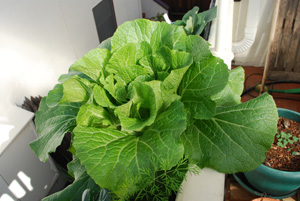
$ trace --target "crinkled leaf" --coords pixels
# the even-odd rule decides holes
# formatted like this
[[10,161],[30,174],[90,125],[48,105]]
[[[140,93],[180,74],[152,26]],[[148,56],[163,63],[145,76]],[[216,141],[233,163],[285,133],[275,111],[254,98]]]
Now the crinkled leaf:
[[108,65],[106,67],[106,71],[113,74],[118,76],[119,77],[127,84],[134,80],[137,77],[141,75],[147,75],[149,71],[141,66],[137,65],[139,60],[143,57],[148,56],[146,55],[151,55],[152,51],[150,45],[146,42],[136,43],[132,43],[125,45],[119,49],[115,51],[111,58]]
[[139,64],[146,70],[147,70],[149,75],[154,76],[157,80],[158,76],[158,71],[161,69],[167,69],[166,64],[162,58],[157,55],[149,55],[144,57],[139,60]]
[[150,23],[150,21],[144,20],[136,20],[134,21],[126,22],[121,25],[123,26],[119,26],[111,40],[112,50],[117,49],[129,43],[138,43],[144,41],[150,43],[150,39],[153,31],[155,30],[158,25],[159,24]]
[[[184,76],[186,72],[192,63],[192,60],[190,56],[184,55],[185,59],[182,58],[182,64],[176,65],[179,67],[180,65],[180,68],[176,68],[176,67],[171,71],[169,75],[168,74],[164,80],[163,78],[163,85],[164,89],[168,91],[170,93],[177,93],[177,91]],[[179,58],[176,58],[176,60],[179,60]],[[183,63],[184,61],[184,65]]]
[[93,89],[93,93],[95,101],[101,106],[103,107],[107,107],[114,108],[116,107],[114,102],[113,99],[113,98],[105,89],[98,85],[96,85]]
[[165,46],[169,47],[171,49],[179,49],[184,50],[185,46],[184,42],[186,35],[182,27],[170,25],[164,22],[160,23],[161,22],[154,22],[147,20],[138,19],[134,21],[126,22],[121,26],[117,29],[114,35],[111,40],[112,50],[117,49],[129,43],[137,43],[145,41],[151,45],[153,52],[156,52],[160,47]]
[[[171,87],[171,84],[167,82],[163,82],[156,80],[151,81],[144,83],[151,87],[155,95],[155,103],[159,114],[161,110],[162,111],[163,111],[169,107],[174,101],[179,100],[180,100],[180,96],[178,96],[176,92],[177,91],[177,87],[175,90],[176,84],[176,83],[180,82],[180,72],[176,72],[167,80],[170,81],[174,81],[173,85]],[[181,70],[181,72],[184,71],[184,68],[175,70],[173,71]],[[166,80],[168,78],[167,76]]]
[[178,50],[185,50],[185,43],[186,35],[182,27],[173,26],[163,22],[154,30],[151,36],[150,45],[151,45],[154,52],[155,52],[161,47],[165,46],[171,49]]
[[204,60],[208,59],[212,57],[212,54],[210,50],[209,49],[209,43],[205,40],[202,38],[198,36],[191,35],[187,37],[186,44],[187,52],[188,52],[192,55],[194,62],[200,62]]
[[70,68],[70,71],[77,71],[81,72],[85,74],[97,82],[104,67],[107,63],[111,55],[110,51],[106,49],[103,49],[97,48],[92,50],[86,54],[80,59],[75,62]]
[[76,117],[78,112],[81,105],[80,103],[66,103],[60,104],[55,107],[48,107],[46,103],[48,97],[44,97],[41,102],[39,109],[36,114],[36,121],[35,119],[37,133],[39,134],[39,138],[38,138],[30,144],[31,148],[39,158],[42,161],[48,161],[48,154],[55,151],[56,149],[61,143],[65,133],[73,130],[76,125]]
[[148,73],[148,71],[141,66],[137,65],[125,66],[120,66],[108,65],[108,69],[107,70],[121,78],[126,84],[130,83],[131,82],[137,77],[143,75],[147,75]]
[[241,95],[243,91],[244,75],[244,71],[242,67],[239,67],[229,71],[229,79],[227,84],[225,88],[217,94],[213,95],[212,99],[216,102],[217,106],[230,106],[238,104],[242,103],[241,102]]
[[276,106],[271,96],[267,94],[265,94],[255,99],[254,99],[242,104],[224,108],[219,108],[217,113],[212,119],[206,120],[197,120],[191,125],[187,129],[181,137],[184,144],[186,156],[193,161],[197,162],[200,167],[210,167],[215,169],[218,171],[227,173],[242,172],[253,170],[263,162],[266,153],[269,149],[274,139],[274,136],[276,132],[278,115]]
[[105,127],[114,126],[114,119],[110,113],[106,110],[103,107],[92,104],[86,104],[81,107],[78,113],[76,121],[77,121],[77,125],[79,125],[89,127],[97,127],[101,128]]
[[126,130],[140,130],[146,126],[151,125],[154,121],[157,115],[158,109],[159,109],[156,100],[155,94],[153,90],[149,85],[139,82],[134,82],[132,85],[131,95],[132,94],[131,100],[127,103],[120,106],[116,108],[115,113],[120,120],[122,128]]
[[191,54],[187,52],[182,51],[172,50],[167,47],[163,46],[165,47],[160,48],[156,55],[159,55],[161,57],[165,64],[166,64],[164,69],[157,69],[160,71],[165,71],[170,72],[170,70],[175,69],[184,68],[182,67],[190,66],[193,62]]
[[191,54],[186,52],[180,51],[172,50],[171,67],[171,69],[178,69],[190,66],[193,62]]
[[[101,94],[105,94],[103,93],[105,92],[107,97],[109,98],[111,103],[114,105],[119,105],[122,103],[127,102],[127,92],[126,94],[127,87],[126,82],[117,75],[109,74],[105,79],[101,79],[101,83],[103,84],[104,92],[102,89],[100,90]],[[98,104],[104,106],[99,102],[101,98],[101,97],[97,97],[99,98]],[[110,103],[109,105],[113,107]],[[106,100],[105,103],[106,105]],[[124,93],[125,91],[125,95]]]
[[189,66],[183,68],[172,70],[171,72],[163,81],[163,87],[170,92],[176,93],[179,86],[186,71],[188,70]]
[[[153,71],[155,75],[156,79],[164,81],[163,82],[163,86],[164,84],[165,89],[173,92],[177,92],[177,90],[182,79],[185,73],[189,67],[193,62],[191,54],[174,50],[170,50],[170,49],[166,47],[162,47],[156,55],[157,56],[151,56],[143,57],[140,61],[144,68],[151,68]],[[161,71],[163,72],[158,72]]]
[[101,187],[109,189],[114,193],[120,189],[123,185],[130,187],[133,179],[138,179],[141,172],[145,170],[156,170],[161,167],[158,165],[163,161],[168,162],[167,169],[172,167],[183,157],[183,146],[178,137],[182,133],[186,126],[185,115],[182,103],[175,101],[165,112],[160,115],[155,122],[142,133],[135,135],[129,134],[125,132],[111,129],[98,129],[90,127],[86,128],[79,126],[74,129],[75,136],[74,141],[74,146],[76,150],[76,154],[82,163],[86,168],[88,173]]
[[[131,66],[136,65],[139,60],[143,57],[152,54],[152,49],[148,42],[142,41],[144,42],[134,43],[129,43],[121,47],[115,51],[109,61],[109,64],[122,68],[125,66]],[[119,69],[114,69],[117,70]]]

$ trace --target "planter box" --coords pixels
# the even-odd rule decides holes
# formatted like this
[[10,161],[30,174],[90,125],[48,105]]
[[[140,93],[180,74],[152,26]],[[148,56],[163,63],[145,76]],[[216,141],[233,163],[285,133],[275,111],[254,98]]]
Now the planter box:
[[59,174],[54,164],[51,159],[47,163],[40,162],[34,153],[29,147],[29,143],[34,140],[37,136],[34,125],[32,121],[34,114],[14,106],[10,106],[5,111],[1,113],[0,120],[0,177],[0,201],[8,201],[12,200],[31,201],[40,200],[45,197],[57,179]]
[[194,175],[189,173],[187,173],[187,177],[185,181],[184,180],[181,186],[182,190],[178,195],[176,199],[176,201],[210,201],[208,200],[215,201],[223,201],[224,199],[225,185],[225,174],[221,173],[209,168],[205,168],[201,170],[201,171],[198,175]]

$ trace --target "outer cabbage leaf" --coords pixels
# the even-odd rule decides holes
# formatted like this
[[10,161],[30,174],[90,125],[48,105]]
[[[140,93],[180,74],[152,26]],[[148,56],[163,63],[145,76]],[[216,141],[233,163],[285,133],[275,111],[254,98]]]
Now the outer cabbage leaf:
[[81,72],[85,74],[91,78],[96,82],[98,82],[98,80],[102,72],[104,67],[107,63],[111,55],[110,51],[106,49],[103,49],[97,48],[92,50],[86,54],[80,59],[75,62],[70,68],[70,71],[77,71]]
[[92,89],[84,83],[85,81],[88,85],[89,84],[87,80],[80,79],[74,78],[73,77],[67,80],[62,84],[63,88],[63,96],[60,101],[60,103],[71,102],[76,102],[85,103],[90,99],[92,91]]
[[242,104],[224,108],[224,107],[219,108],[216,115],[211,120],[197,120],[191,125],[187,129],[181,137],[184,144],[186,156],[191,160],[197,162],[200,167],[210,167],[222,172],[229,173],[250,171],[254,169],[262,163],[268,150],[273,142],[277,127],[278,114],[276,106],[271,96],[267,94],[265,94],[255,99],[254,99]]
[[217,106],[230,106],[238,104],[242,103],[241,102],[241,95],[243,91],[244,75],[244,71],[242,67],[239,67],[234,69],[229,72],[229,78],[228,82],[226,86],[223,90],[216,94],[212,96],[212,99],[216,102]]
[[[86,194],[87,191],[92,192],[89,197],[92,198],[100,197],[98,196],[103,189],[100,188],[86,172],[86,170],[84,166],[80,164],[80,162],[78,158],[74,155],[73,157],[73,161],[71,161],[68,165],[69,174],[73,176],[74,178],[74,182],[66,187],[66,188],[62,190],[43,199],[43,201],[55,201],[59,200],[72,201],[79,201],[83,200],[83,198],[87,197]],[[103,199],[101,200],[105,201],[107,200]]]
[[74,141],[74,146],[76,150],[76,154],[82,163],[86,168],[88,173],[102,188],[106,188],[117,194],[120,189],[126,185],[130,194],[130,187],[135,186],[135,182],[139,182],[141,178],[142,172],[146,170],[155,171],[159,169],[162,162],[169,164],[164,168],[172,168],[183,157],[183,147],[179,137],[186,127],[184,110],[181,102],[176,101],[167,110],[157,117],[156,121],[142,133],[136,135],[132,135],[125,132],[111,129],[98,129],[90,127],[86,128],[79,126],[74,129],[75,136]]
[[67,166],[68,168],[68,173],[73,177],[75,181],[86,174],[86,168],[82,165],[81,164],[79,160],[76,156],[77,155],[73,155],[73,159],[70,163],[69,162]]
[[111,38],[112,37],[108,38],[101,42],[99,46],[97,47],[101,49],[106,49],[110,51],[111,51]]
[[112,200],[109,192],[105,189],[101,189],[99,193],[99,191],[96,191],[92,189],[86,189],[83,193],[82,197],[82,201],[110,201]]
[[49,107],[53,107],[60,103],[65,102],[85,102],[89,99],[91,94],[91,89],[89,88],[93,87],[94,83],[91,82],[92,80],[84,74],[80,72],[78,72],[72,71],[72,72],[60,76],[59,81],[62,84],[57,84],[53,89],[48,92],[47,104]]
[[215,115],[216,111],[216,104],[210,97],[215,94],[222,90],[226,84],[228,80],[228,70],[226,64],[220,59],[212,56],[208,59],[202,60],[204,61],[194,63],[188,70],[185,75],[182,81],[181,85],[179,89],[179,93],[182,97],[182,101],[190,114],[193,117],[197,119],[207,119],[211,118]]
[[208,59],[213,56],[212,55],[211,51],[209,49],[209,43],[205,40],[202,38],[198,36],[197,36],[192,35],[188,36],[185,42],[186,44],[186,51],[190,53],[192,55],[194,62],[200,62],[204,60]]
[[65,133],[73,130],[76,125],[76,117],[78,112],[81,105],[80,103],[66,103],[60,104],[55,107],[48,107],[46,103],[47,101],[47,97],[44,97],[41,102],[38,110],[36,114],[36,129],[39,136],[36,140],[31,143],[30,146],[35,153],[41,161],[48,161],[48,154],[55,151],[57,147],[61,144]]
[[216,94],[224,88],[227,83],[229,74],[228,69],[226,65],[222,60],[218,58],[213,56],[210,51],[207,41],[198,36],[191,35],[187,37],[186,44],[186,50],[192,55],[194,63],[193,63],[184,76],[180,86],[178,92],[181,96],[189,117],[199,119],[208,119],[214,116],[216,112],[216,103],[210,97]]
[[62,84],[63,83],[67,80],[73,77],[81,78],[91,81],[89,82],[93,82],[93,80],[89,77],[83,73],[81,72],[75,71],[71,71],[66,74],[63,74],[59,77],[58,82]]
[[43,201],[56,201],[60,200],[69,201],[81,201],[83,194],[86,189],[90,189],[96,191],[96,192],[100,192],[101,188],[96,184],[95,183],[88,174],[85,173],[81,176],[75,181],[64,189],[43,199]]
[[47,104],[49,107],[53,107],[57,105],[57,103],[58,105],[63,96],[63,88],[62,84],[57,84],[53,89],[48,92]]

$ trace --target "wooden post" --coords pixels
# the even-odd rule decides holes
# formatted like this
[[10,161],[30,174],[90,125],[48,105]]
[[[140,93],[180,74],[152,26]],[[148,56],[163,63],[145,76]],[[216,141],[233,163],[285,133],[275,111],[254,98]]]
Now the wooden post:
[[281,2],[281,0],[277,0],[275,4],[273,14],[273,19],[270,34],[268,46],[268,49],[265,63],[263,76],[262,80],[262,84],[259,95],[263,93],[266,80],[266,78],[269,66],[270,66],[270,57],[271,53],[272,45],[274,38],[275,34],[276,24],[278,16],[279,6]]

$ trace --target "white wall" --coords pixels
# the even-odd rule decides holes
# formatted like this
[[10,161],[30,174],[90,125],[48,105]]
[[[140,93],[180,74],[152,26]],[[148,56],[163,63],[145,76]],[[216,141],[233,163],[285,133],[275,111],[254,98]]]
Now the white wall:
[[87,1],[73,0],[66,0],[62,1],[56,0],[49,0],[45,1],[35,0],[0,0],[0,56],[1,102],[2,106],[8,103],[16,104],[21,104],[26,96],[46,95],[48,90],[52,88],[57,81],[59,75],[67,72],[69,66],[86,52],[98,45],[98,39],[91,9],[98,2],[91,0]]
[[145,13],[147,19],[148,18],[154,17],[159,13],[168,13],[168,11],[152,0],[141,0],[142,12]]
[[[60,74],[66,73],[70,65],[90,50],[96,47],[99,43],[93,15],[92,8],[103,0],[0,0],[0,7],[0,95],[0,110],[10,104],[22,104],[24,97],[44,95],[55,85]],[[120,24],[127,20],[131,20],[141,17],[141,12],[140,5],[136,4],[140,0],[126,0],[126,6],[124,0],[114,0],[117,22]]]
[[141,0],[113,0],[116,17],[117,24],[118,26],[127,21],[133,20],[135,19],[142,18],[142,13]]
[[[251,66],[264,66],[265,58],[267,53],[267,49],[270,31],[272,20],[273,13],[273,9],[275,4],[275,0],[265,0],[261,1],[259,19],[255,40],[251,48],[246,51],[241,53],[235,54],[234,60],[236,65]],[[249,0],[243,0],[240,2],[234,2],[234,9],[233,32],[233,42],[240,41],[243,37],[245,26],[248,6]]]

